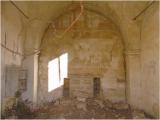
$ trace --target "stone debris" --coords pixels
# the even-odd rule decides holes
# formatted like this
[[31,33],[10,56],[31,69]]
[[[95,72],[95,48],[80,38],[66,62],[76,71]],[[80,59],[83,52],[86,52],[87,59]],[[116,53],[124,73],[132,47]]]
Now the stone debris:
[[39,116],[38,114],[39,118],[44,119],[42,118],[47,118],[48,117],[48,113],[45,113],[41,112],[40,114],[39,112]]
[[107,109],[109,108],[109,109],[113,107],[113,103],[112,102],[108,100],[104,100],[104,104]]
[[11,109],[16,102],[16,97],[9,97],[4,101],[6,101],[5,106],[5,108]]
[[54,102],[49,103],[42,106],[36,111],[34,119],[130,119],[134,118],[135,119],[146,118],[145,114],[141,111],[135,110],[131,110],[128,104],[122,103],[113,103],[108,100],[104,100],[93,98],[62,98],[58,100],[57,100]]
[[77,97],[77,100],[82,102],[86,102],[86,98],[83,98]]
[[72,102],[70,100],[66,99],[62,99],[58,101],[60,101],[59,104],[61,105],[65,105],[63,106],[68,105]]
[[103,103],[103,101],[97,100],[94,101],[102,108],[104,108],[105,107]]
[[55,119],[53,118],[62,119],[98,119],[102,119],[113,118],[111,119],[121,118],[125,119],[126,118],[132,118],[131,115],[130,111],[125,109],[125,110],[118,109],[118,111],[115,109],[113,109],[114,104],[107,100],[104,101],[100,99],[92,98],[84,98],[76,97],[78,98],[68,99],[64,98],[61,100],[59,105],[52,104],[54,105],[49,105],[47,110],[43,111],[42,109],[42,112],[44,112],[48,114],[48,117],[45,113],[44,116],[44,117],[39,116],[38,112],[39,113],[41,113],[41,109],[40,111],[37,111],[37,117],[35,118],[50,118]]
[[135,109],[137,110],[132,110],[132,115],[133,119],[142,119],[146,118],[144,112],[140,110]]
[[18,117],[14,115],[12,116],[10,116],[6,119],[18,119]]
[[81,109],[85,111],[87,111],[86,107],[86,103],[82,102],[78,102],[76,106],[78,108],[76,109]]
[[56,105],[60,105],[60,101],[58,100],[56,100],[54,104]]
[[30,102],[27,100],[22,100],[21,96],[21,92],[20,91],[16,91],[14,97],[8,97],[6,100],[5,106],[6,105],[2,116],[5,118],[9,119],[13,118],[12,119],[18,118],[16,119],[21,119],[26,118],[26,117],[31,119],[31,118],[35,117],[34,111],[35,112],[32,106],[33,106],[32,102]]
[[12,103],[13,101],[14,100],[10,100],[12,101],[11,103],[13,104],[9,104],[11,105],[10,107],[6,107],[5,111],[4,112],[4,118],[11,119],[16,119],[14,118],[21,119],[28,118],[30,119],[35,117],[34,111],[35,110],[30,107],[29,106],[30,103],[27,101],[23,101],[20,99],[15,99],[17,100],[13,102],[15,103]]
[[129,105],[125,103],[121,103],[123,102],[119,103],[112,104],[114,105],[112,106],[114,109],[121,110],[125,110],[129,109]]

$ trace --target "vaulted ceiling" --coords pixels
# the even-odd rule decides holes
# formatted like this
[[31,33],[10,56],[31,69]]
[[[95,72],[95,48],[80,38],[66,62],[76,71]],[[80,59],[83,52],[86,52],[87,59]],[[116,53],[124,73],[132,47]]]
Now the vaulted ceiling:
[[[24,27],[23,31],[27,32],[26,33],[25,46],[25,50],[28,51],[34,51],[30,48],[37,49],[38,49],[41,40],[44,34],[45,30],[49,24],[50,23],[54,22],[55,19],[59,16],[63,14],[67,14],[65,12],[77,7],[80,9],[80,2],[78,1],[14,1],[9,3],[19,8],[23,14],[21,15],[23,20]],[[137,32],[138,28],[135,25],[138,23],[132,19],[139,14],[150,2],[149,1],[141,2],[135,2],[133,1],[129,2],[125,2],[119,1],[121,2],[111,1],[93,1],[95,2],[89,1],[83,1],[82,3],[84,8],[90,10],[107,18],[113,21],[114,23],[121,32],[125,41],[128,39],[130,34]],[[129,34],[129,32],[130,27],[132,29]],[[130,44],[126,42],[125,44]],[[34,45],[33,42],[33,38],[34,40]],[[133,28],[131,27],[133,26],[135,27]],[[128,33],[128,38],[127,36]]]

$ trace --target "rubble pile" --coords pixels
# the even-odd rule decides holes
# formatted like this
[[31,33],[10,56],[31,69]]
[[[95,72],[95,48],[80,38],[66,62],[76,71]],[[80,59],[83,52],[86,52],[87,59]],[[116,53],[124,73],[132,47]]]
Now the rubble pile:
[[33,109],[31,103],[27,101],[19,101],[15,103],[15,99],[11,99],[8,104],[8,105],[13,106],[7,109],[6,108],[6,113],[5,118],[10,118],[14,119],[18,118],[23,119],[23,118],[27,119],[31,118],[38,119],[141,119],[148,118],[148,117],[143,111],[135,109],[131,109],[129,105],[125,103],[119,102],[121,103],[112,103],[111,101],[107,100],[102,100],[98,98],[88,98],[78,97],[76,98],[62,98],[52,102],[45,104],[37,109]]
[[34,109],[32,109],[33,104],[27,100],[23,101],[21,98],[21,93],[18,91],[16,92],[14,97],[10,97],[6,99],[5,108],[5,109],[1,116],[2,116],[3,119],[22,119],[29,118],[31,119],[35,117],[35,113]]
[[55,119],[110,119],[123,119],[142,118],[146,118],[144,113],[142,112],[144,111],[134,110],[130,109],[129,105],[125,103],[112,103],[111,101],[107,100],[103,100],[95,98],[69,98],[63,98],[59,100],[58,100],[53,103],[47,104],[49,105],[44,107],[46,108],[42,108],[37,111],[37,114],[36,119],[50,119],[48,118]]

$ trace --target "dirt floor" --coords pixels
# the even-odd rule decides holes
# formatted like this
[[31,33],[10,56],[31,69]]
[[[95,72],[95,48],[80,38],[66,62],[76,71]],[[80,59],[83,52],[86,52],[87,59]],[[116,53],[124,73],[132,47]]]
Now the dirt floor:
[[60,100],[55,101],[57,102],[46,104],[48,105],[44,105],[44,107],[39,109],[36,113],[36,119],[77,119],[132,119],[132,118],[136,119],[142,118],[140,119],[147,118],[143,111],[137,110],[132,110],[127,104],[123,103],[114,103],[114,104],[109,101],[103,101],[99,99],[88,98],[88,99],[83,98],[71,99],[64,98]]

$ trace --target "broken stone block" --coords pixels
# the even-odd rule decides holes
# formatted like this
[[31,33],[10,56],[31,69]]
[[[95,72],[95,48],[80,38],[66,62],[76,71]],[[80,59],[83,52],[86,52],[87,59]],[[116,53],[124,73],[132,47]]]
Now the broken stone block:
[[95,100],[96,103],[102,108],[104,108],[104,105],[102,101],[100,100]]
[[141,119],[146,118],[144,112],[140,110],[133,110],[132,113],[133,119]]
[[12,116],[10,116],[6,119],[18,119],[18,117],[14,115]]
[[63,100],[62,101],[61,99],[60,104],[66,106],[64,105],[68,105],[72,102],[70,100],[66,99]]
[[83,98],[77,97],[77,100],[81,102],[86,102],[86,98]]
[[64,119],[65,118],[65,114],[62,113],[62,115],[61,113],[59,119]]
[[55,105],[59,105],[60,104],[59,100],[56,100],[54,104]]
[[38,118],[47,118],[48,117],[48,113],[39,113],[37,117]]
[[85,111],[87,111],[86,107],[86,103],[82,102],[78,102],[76,105],[77,109],[81,109]]
[[129,109],[129,105],[125,103],[115,103],[114,105],[113,103],[113,108],[119,110],[125,110]]
[[16,102],[16,98],[14,97],[9,97],[6,99],[5,108],[11,109]]
[[108,101],[110,100],[105,100],[104,103],[105,107],[108,108],[112,108],[113,105],[112,102]]

